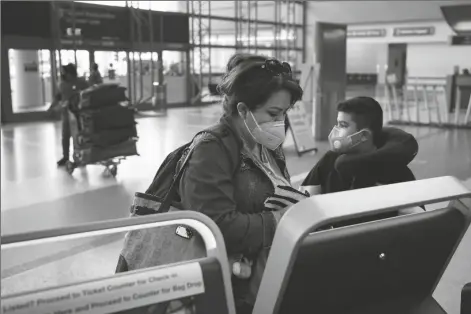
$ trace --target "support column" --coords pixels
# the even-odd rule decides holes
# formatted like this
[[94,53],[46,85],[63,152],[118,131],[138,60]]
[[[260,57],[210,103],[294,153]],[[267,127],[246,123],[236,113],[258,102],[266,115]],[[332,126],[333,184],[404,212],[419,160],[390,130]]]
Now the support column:
[[158,62],[157,60],[158,68],[158,79],[159,85],[163,85],[164,84],[163,63],[163,51],[159,49],[158,52]]
[[2,123],[8,122],[9,118],[11,119],[12,113],[12,98],[11,91],[10,70],[8,53],[8,49],[4,44],[1,48],[1,91],[2,91],[1,96],[1,104],[0,102],[1,109],[1,113],[0,118]]
[[[315,139],[319,141],[326,141],[332,128],[336,123],[337,112],[336,109],[338,102],[345,100],[346,86],[346,35],[347,29],[346,25],[321,23],[308,18],[306,18],[306,30],[305,63],[308,65],[316,65],[320,66],[317,89],[314,93],[314,99],[309,102],[305,102],[307,112],[312,128]],[[307,11],[306,16],[313,16],[312,7],[308,2],[305,7]]]
[[14,71],[10,70],[14,74],[10,76],[12,95],[12,102],[13,112],[26,109],[30,110],[39,107],[43,106],[43,93],[41,81],[39,58],[37,50],[11,50],[11,58]]

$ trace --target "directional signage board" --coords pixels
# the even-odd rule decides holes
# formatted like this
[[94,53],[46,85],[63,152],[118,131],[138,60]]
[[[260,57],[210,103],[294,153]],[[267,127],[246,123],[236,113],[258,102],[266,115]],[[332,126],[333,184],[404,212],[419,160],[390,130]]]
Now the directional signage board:
[[432,27],[405,27],[395,28],[393,33],[395,37],[416,36],[427,36],[434,35],[435,33],[435,27],[431,26]]
[[361,30],[348,30],[347,33],[347,37],[352,38],[358,38],[377,37],[385,37],[386,35],[386,29],[365,29]]
[[60,39],[62,44],[74,44],[78,46],[84,45],[117,47],[121,47],[131,40],[129,22],[129,11],[125,8],[80,3],[64,2],[57,2],[57,11],[59,22]]

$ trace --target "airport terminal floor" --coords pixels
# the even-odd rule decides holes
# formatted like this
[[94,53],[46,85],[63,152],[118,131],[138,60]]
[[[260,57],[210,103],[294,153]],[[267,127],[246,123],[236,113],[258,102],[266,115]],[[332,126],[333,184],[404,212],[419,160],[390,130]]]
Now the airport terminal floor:
[[[174,109],[168,111],[167,116],[138,118],[138,151],[141,156],[131,157],[119,164],[117,178],[102,176],[103,166],[92,166],[76,169],[72,175],[56,167],[56,160],[61,156],[60,122],[49,122],[3,125],[1,131],[1,218],[2,235],[54,228],[66,228],[73,225],[127,217],[134,193],[146,190],[158,167],[169,152],[190,140],[196,132],[218,120],[221,113],[220,104],[205,107]],[[2,253],[1,262],[2,295],[17,292],[69,283],[113,274],[122,242],[122,235],[110,235],[105,237],[46,244]],[[471,130],[418,127],[400,127],[415,136],[419,144],[419,153],[410,165],[417,179],[422,179],[443,176],[455,176],[471,189]],[[459,294],[464,284],[471,281],[471,250],[464,249],[471,246],[471,233],[469,229],[435,293],[435,297],[450,314],[459,313]],[[298,186],[311,168],[328,148],[326,141],[317,143],[319,151],[298,157],[289,134],[285,146],[288,166],[293,185]]]

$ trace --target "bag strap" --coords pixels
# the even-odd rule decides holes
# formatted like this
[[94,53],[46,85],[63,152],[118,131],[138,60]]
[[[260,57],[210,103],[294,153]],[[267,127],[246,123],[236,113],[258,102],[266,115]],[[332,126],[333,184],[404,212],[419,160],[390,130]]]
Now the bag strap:
[[[169,212],[171,204],[176,194],[177,190],[177,186],[182,176],[186,166],[196,146],[196,145],[190,146],[190,150],[187,155],[181,166],[170,187],[158,211],[161,213]],[[222,142],[219,136],[214,132],[209,130],[205,130],[196,134],[195,138],[193,140],[199,135],[203,133],[207,133],[211,134],[216,137],[219,142]]]

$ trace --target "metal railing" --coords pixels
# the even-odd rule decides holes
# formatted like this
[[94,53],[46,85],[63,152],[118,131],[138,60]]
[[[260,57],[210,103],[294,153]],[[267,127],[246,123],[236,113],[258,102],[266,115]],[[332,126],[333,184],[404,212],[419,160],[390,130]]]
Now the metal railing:
[[[384,114],[384,121],[390,124],[404,124],[425,126],[448,127],[471,128],[470,114],[471,112],[471,97],[465,110],[460,107],[460,93],[458,88],[455,104],[449,104],[447,97],[446,78],[408,78],[407,82],[402,86],[398,86],[394,84],[385,84],[382,88],[378,88],[377,93],[377,98],[382,99]],[[383,94],[381,98],[378,94]]]

